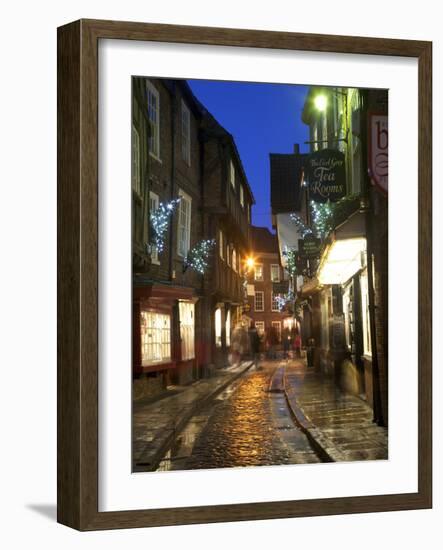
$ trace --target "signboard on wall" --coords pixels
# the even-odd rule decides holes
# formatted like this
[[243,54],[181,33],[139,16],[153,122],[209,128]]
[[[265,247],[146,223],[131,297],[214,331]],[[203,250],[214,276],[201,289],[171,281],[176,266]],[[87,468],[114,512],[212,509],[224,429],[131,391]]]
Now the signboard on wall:
[[299,239],[299,245],[298,254],[301,259],[312,259],[320,257],[321,247],[321,240],[313,235],[308,235],[303,239]]
[[325,149],[308,154],[305,169],[306,177],[309,187],[309,198],[316,202],[323,203],[328,201],[335,202],[344,197],[346,193],[346,171],[345,156],[341,151],[329,149]]
[[368,139],[368,145],[369,149],[368,153],[369,171],[372,183],[386,195],[388,192],[388,170],[389,166],[388,159],[388,118],[387,114],[369,113],[369,119],[368,130],[369,134]]
[[289,281],[281,281],[279,282],[273,282],[272,284],[272,288],[273,294],[284,294],[288,293],[289,289]]

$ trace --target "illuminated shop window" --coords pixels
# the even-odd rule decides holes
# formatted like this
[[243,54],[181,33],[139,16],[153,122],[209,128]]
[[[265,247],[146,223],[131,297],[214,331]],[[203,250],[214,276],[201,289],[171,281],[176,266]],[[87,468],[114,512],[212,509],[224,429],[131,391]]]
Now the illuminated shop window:
[[225,328],[226,336],[226,346],[230,346],[231,342],[230,343],[231,329],[231,312],[229,309],[226,314]]
[[141,331],[141,343],[142,365],[149,365],[159,363],[171,361],[171,330],[170,315],[148,311],[142,311],[140,315]]
[[217,347],[221,347],[222,345],[222,329],[221,314],[221,310],[222,309],[218,308],[215,311],[215,342]]
[[181,343],[181,356],[182,360],[189,360],[195,358],[195,307],[192,302],[180,301],[179,304],[180,331]]

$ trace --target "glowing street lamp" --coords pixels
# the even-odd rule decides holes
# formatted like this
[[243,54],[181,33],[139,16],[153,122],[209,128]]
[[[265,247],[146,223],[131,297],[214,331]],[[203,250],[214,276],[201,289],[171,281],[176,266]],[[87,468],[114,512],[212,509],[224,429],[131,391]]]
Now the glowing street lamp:
[[245,262],[247,267],[248,271],[253,269],[255,265],[255,261],[253,257],[249,256],[250,257],[247,257]]
[[326,95],[322,94],[320,94],[316,96],[314,100],[314,104],[317,110],[323,112],[326,110],[327,106],[327,99]]

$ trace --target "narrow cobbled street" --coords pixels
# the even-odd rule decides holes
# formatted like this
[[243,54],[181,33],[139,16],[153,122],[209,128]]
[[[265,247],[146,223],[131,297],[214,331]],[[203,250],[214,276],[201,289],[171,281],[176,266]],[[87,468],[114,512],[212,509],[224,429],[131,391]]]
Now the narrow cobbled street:
[[294,422],[279,378],[286,362],[276,360],[261,362],[258,368],[254,366],[220,394],[206,404],[203,410],[193,417],[160,463],[159,470],[190,469],[286,464],[320,462],[320,458],[312,448],[307,438]]

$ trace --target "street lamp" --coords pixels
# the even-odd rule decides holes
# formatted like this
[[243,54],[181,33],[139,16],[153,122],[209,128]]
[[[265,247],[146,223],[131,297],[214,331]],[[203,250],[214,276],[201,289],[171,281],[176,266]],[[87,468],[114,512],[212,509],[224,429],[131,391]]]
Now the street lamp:
[[326,95],[322,94],[320,94],[316,96],[314,100],[314,104],[317,110],[323,112],[326,110],[327,106],[327,99]]
[[253,257],[249,256],[250,257],[247,257],[245,262],[246,264],[247,270],[249,271],[253,269],[255,265],[255,260]]

